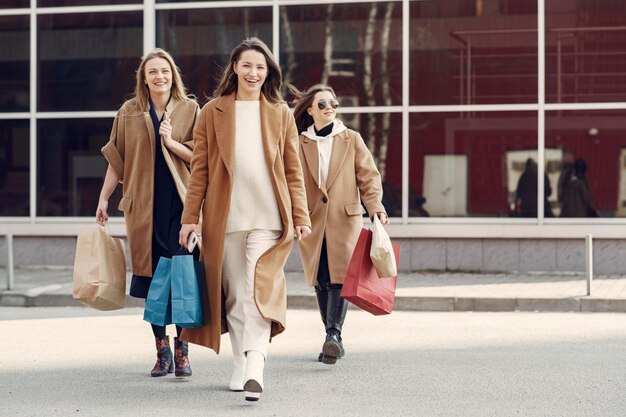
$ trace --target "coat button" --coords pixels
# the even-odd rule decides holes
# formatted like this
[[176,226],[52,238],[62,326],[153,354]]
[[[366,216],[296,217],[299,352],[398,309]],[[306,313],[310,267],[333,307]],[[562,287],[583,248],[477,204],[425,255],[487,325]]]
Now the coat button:
[[322,200],[325,205],[328,201],[328,199],[325,195],[322,199]]

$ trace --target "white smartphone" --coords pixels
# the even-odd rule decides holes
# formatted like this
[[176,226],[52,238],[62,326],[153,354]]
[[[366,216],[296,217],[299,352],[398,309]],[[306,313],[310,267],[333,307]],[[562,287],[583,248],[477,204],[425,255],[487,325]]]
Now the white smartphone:
[[187,244],[187,249],[189,253],[193,252],[198,242],[198,236],[193,232],[191,232],[188,237]]

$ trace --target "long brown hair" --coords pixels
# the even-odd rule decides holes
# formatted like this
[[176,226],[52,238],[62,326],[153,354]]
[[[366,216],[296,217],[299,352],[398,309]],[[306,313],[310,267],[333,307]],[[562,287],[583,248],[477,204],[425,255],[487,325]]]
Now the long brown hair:
[[231,94],[237,91],[238,81],[237,75],[234,71],[234,64],[239,61],[242,53],[249,50],[253,50],[263,54],[266,60],[268,68],[268,74],[261,88],[263,94],[267,100],[273,103],[277,103],[283,101],[280,91],[282,83],[282,74],[280,68],[276,62],[273,55],[265,43],[256,37],[247,38],[231,51],[229,61],[223,73],[220,81],[213,94],[213,98]]
[[288,84],[287,86],[289,90],[295,97],[292,103],[294,107],[293,111],[296,124],[299,134],[307,130],[309,126],[314,123],[313,117],[306,111],[312,105],[315,95],[320,92],[330,92],[336,100],[336,95],[332,87],[322,84],[317,84],[312,86],[304,92],[298,90],[295,86]]
[[149,90],[146,85],[145,68],[148,61],[155,58],[161,58],[166,60],[170,65],[172,72],[172,85],[171,90],[172,98],[176,100],[187,100],[186,90],[180,74],[180,70],[176,65],[171,55],[161,48],[157,48],[144,56],[136,72],[136,83],[134,95],[144,109],[148,109]]

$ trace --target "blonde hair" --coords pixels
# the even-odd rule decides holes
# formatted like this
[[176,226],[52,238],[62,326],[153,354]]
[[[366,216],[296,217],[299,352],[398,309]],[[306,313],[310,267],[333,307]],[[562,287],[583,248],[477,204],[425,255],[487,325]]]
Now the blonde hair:
[[155,58],[161,58],[166,60],[170,65],[172,73],[172,82],[171,93],[173,99],[182,101],[187,100],[187,93],[181,77],[180,70],[176,65],[171,55],[161,48],[157,48],[144,56],[136,72],[136,83],[134,95],[141,106],[146,109],[149,108],[148,100],[149,98],[149,91],[146,83],[145,68],[148,61]]

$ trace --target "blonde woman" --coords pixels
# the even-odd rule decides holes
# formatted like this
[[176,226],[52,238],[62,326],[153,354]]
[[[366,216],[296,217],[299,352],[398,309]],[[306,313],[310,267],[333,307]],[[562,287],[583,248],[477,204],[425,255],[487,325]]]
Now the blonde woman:
[[[178,250],[178,233],[187,183],[190,175],[189,168],[193,147],[193,128],[200,108],[194,99],[188,97],[180,73],[171,56],[163,49],[157,49],[144,56],[136,72],[136,84],[134,96],[123,104],[115,118],[109,142],[101,149],[108,165],[96,212],[96,220],[100,225],[108,220],[108,200],[119,182],[123,183],[123,194],[118,209],[124,212],[131,257],[132,278],[129,295],[146,299],[154,270],[161,256],[171,258]],[[174,371],[176,376],[190,376],[192,372],[189,364],[187,342],[176,337],[174,342],[175,352],[173,356],[165,326],[152,326],[157,352],[157,360],[151,372],[152,377],[164,376]],[[182,329],[177,327],[178,337]]]

